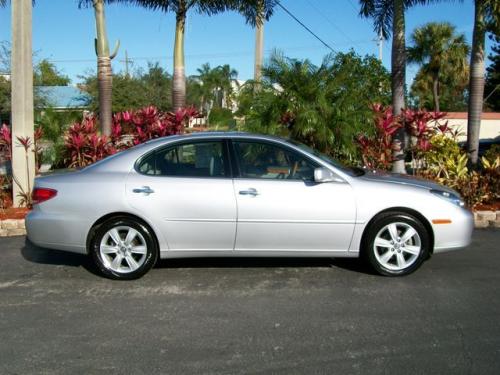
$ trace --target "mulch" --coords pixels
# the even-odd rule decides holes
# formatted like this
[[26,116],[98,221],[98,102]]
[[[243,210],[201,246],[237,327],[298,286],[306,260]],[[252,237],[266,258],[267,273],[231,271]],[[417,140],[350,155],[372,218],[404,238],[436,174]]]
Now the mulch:
[[27,214],[30,210],[26,208],[8,208],[6,209],[0,209],[0,220],[13,219],[24,219]]

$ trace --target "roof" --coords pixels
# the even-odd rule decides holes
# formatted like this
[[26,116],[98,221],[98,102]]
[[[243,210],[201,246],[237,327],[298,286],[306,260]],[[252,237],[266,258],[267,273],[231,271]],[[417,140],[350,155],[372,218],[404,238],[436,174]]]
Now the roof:
[[[468,113],[466,112],[447,112],[447,113],[444,118],[447,119],[462,119],[467,120],[468,118]],[[481,118],[483,120],[500,120],[500,113],[496,112],[483,112]]]
[[43,97],[46,102],[46,107],[52,107],[56,109],[73,109],[84,108],[89,105],[91,98],[87,93],[74,86],[38,86],[36,89],[39,95]]

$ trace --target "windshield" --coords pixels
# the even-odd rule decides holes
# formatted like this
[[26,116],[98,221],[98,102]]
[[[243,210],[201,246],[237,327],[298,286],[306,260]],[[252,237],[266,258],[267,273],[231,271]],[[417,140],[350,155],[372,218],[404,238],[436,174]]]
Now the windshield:
[[322,153],[299,142],[293,140],[289,140],[289,142],[301,149],[319,158],[325,162],[331,165],[352,177],[356,177],[364,175],[365,171],[361,168],[357,167],[348,167],[343,165],[337,161],[327,155]]

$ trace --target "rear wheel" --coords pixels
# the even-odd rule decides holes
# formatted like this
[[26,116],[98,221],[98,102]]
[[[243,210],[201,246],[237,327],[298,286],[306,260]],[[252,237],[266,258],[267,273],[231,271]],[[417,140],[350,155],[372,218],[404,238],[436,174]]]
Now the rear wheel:
[[130,218],[122,217],[117,217],[109,220],[97,228],[91,247],[91,253],[94,261],[100,272],[108,278],[129,280],[141,277],[153,267],[158,257],[158,251],[156,242],[150,229],[141,223]]
[[392,212],[379,217],[372,223],[368,231],[363,250],[370,264],[378,273],[388,276],[400,276],[410,274],[420,267],[424,260],[427,259],[430,251],[430,237],[428,232],[424,225],[416,218],[409,214],[397,212]]

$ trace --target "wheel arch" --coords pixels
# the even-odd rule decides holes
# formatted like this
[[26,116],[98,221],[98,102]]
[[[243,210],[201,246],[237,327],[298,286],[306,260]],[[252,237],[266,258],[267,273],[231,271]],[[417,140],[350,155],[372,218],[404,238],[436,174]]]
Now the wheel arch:
[[366,238],[370,227],[376,219],[377,220],[380,216],[386,215],[391,212],[396,213],[405,213],[413,216],[419,220],[423,224],[427,231],[428,231],[431,243],[431,246],[429,250],[429,254],[432,254],[434,250],[434,232],[430,223],[421,213],[413,209],[405,207],[392,207],[383,210],[379,212],[371,218],[365,227],[361,238],[360,247],[360,254],[364,251]]
[[87,253],[92,241],[95,235],[96,230],[100,225],[113,218],[119,217],[123,217],[136,220],[146,227],[150,231],[153,236],[153,238],[157,247],[158,251],[160,251],[160,245],[157,233],[155,231],[151,225],[147,221],[140,217],[134,214],[127,212],[113,212],[103,216],[93,223],[87,235],[86,244]]

